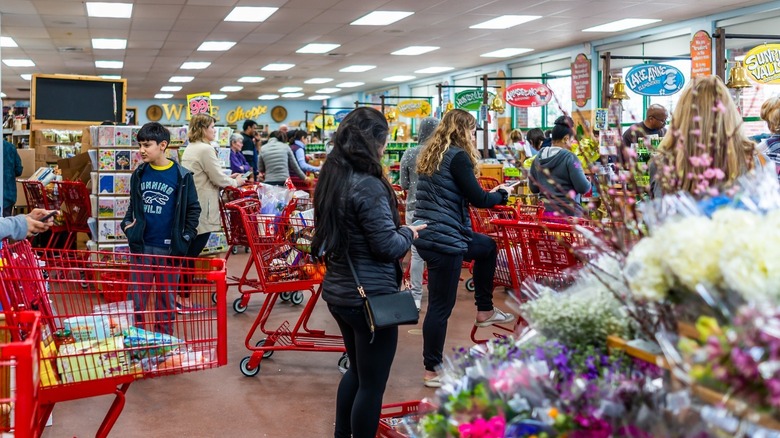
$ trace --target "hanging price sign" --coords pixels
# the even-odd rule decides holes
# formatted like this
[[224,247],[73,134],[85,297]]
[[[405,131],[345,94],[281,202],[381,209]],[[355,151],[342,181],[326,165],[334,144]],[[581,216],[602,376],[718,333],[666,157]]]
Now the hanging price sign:
[[202,93],[191,94],[187,95],[188,107],[189,108],[188,115],[188,120],[194,115],[202,114],[206,114],[211,115],[212,108],[211,103],[210,92],[200,92]]

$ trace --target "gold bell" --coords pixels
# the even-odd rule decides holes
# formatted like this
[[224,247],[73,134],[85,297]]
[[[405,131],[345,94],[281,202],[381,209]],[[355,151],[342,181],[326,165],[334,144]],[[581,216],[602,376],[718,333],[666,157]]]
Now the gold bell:
[[454,103],[451,101],[450,101],[446,104],[445,108],[445,112],[446,112],[450,111],[454,109]]
[[503,100],[498,96],[496,96],[491,102],[490,107],[489,109],[496,112],[500,114],[503,114],[505,110],[505,104]]
[[625,84],[622,77],[618,77],[616,82],[613,87],[613,91],[610,97],[617,100],[628,100],[630,99],[625,90]]
[[752,86],[748,79],[747,75],[747,71],[743,65],[741,61],[735,61],[735,65],[731,68],[729,77],[726,85],[728,88],[737,89],[752,87]]
[[397,112],[395,108],[393,108],[386,112],[386,118],[390,123],[394,122],[397,118]]

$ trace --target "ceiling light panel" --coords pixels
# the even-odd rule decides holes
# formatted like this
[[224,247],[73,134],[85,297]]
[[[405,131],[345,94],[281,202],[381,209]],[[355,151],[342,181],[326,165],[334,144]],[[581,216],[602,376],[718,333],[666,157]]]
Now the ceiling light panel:
[[190,69],[195,70],[204,69],[210,66],[212,62],[199,62],[189,61],[183,63],[180,68],[183,69]]
[[506,29],[541,18],[541,16],[531,15],[504,15],[469,27],[473,29]]
[[416,78],[415,76],[405,75],[399,75],[395,76],[392,76],[384,78],[383,81],[394,82],[399,82],[408,81]]
[[305,80],[304,83],[307,84],[324,84],[330,82],[334,81],[333,80],[332,78],[310,78],[312,79]]
[[336,93],[341,91],[341,88],[331,87],[326,87],[328,88],[324,88],[316,90],[316,93],[323,94],[329,94]]
[[321,54],[329,52],[341,46],[338,44],[315,43],[311,43],[297,50],[296,53],[302,53]]
[[104,18],[131,18],[133,6],[131,3],[118,3],[96,2],[86,2],[87,13],[89,17]]
[[482,57],[505,58],[519,55],[525,53],[530,52],[534,49],[524,48],[506,48],[479,55]]
[[220,91],[225,92],[236,92],[241,90],[245,87],[241,86],[223,86],[220,90]]
[[376,66],[374,65],[353,65],[346,67],[339,70],[341,72],[353,72],[358,73],[367,71],[376,68]]
[[95,63],[96,68],[117,69],[119,69],[123,68],[123,62],[121,61],[109,60],[96,60]]
[[263,77],[255,76],[245,76],[240,78],[236,81],[243,83],[257,83],[262,81],[266,78]]
[[173,97],[173,94],[167,93],[157,93],[159,94],[155,94],[154,98],[159,99],[169,99]]
[[178,83],[185,83],[190,82],[194,80],[194,76],[172,76],[169,80],[169,82]]
[[294,67],[295,65],[296,64],[278,63],[273,63],[265,66],[261,68],[261,70],[268,71],[285,71],[290,69]]
[[119,75],[100,75],[98,76],[104,79],[115,80],[121,79],[121,76]]
[[338,84],[335,86],[342,88],[349,88],[361,86],[366,84],[363,82],[345,82]]
[[330,97],[332,96],[324,95],[313,95],[308,98],[308,100],[324,100],[332,98]]
[[18,45],[13,38],[9,37],[4,37],[0,36],[0,47],[14,48],[19,46]]
[[92,38],[92,45],[93,49],[98,49],[119,50],[126,49],[127,43],[127,39],[119,39],[97,38]]
[[273,100],[279,98],[279,95],[273,94],[265,94],[257,97],[260,100]]
[[181,90],[182,88],[182,86],[165,86],[161,87],[160,91],[165,92],[176,92]]
[[413,12],[399,11],[374,11],[350,23],[352,25],[365,25],[382,26],[391,24],[414,14]]
[[228,96],[225,94],[210,94],[210,98],[213,100],[221,100],[226,98]]
[[411,56],[415,56],[434,51],[439,49],[441,47],[433,46],[410,46],[405,48],[391,53],[392,55]]
[[29,59],[3,59],[2,62],[6,65],[10,67],[34,67],[35,65],[33,61]]
[[225,41],[205,41],[198,47],[197,51],[226,51],[233,47],[237,42]]
[[294,92],[290,93],[286,93],[281,95],[281,97],[288,98],[296,98],[303,97],[304,95],[304,93],[298,92]]
[[224,21],[243,22],[263,22],[279,9],[275,7],[262,7],[238,6],[232,10],[224,20]]
[[21,74],[20,76],[23,80],[30,81],[31,79],[32,74]]
[[583,29],[583,32],[616,32],[659,22],[662,20],[658,19],[645,19],[627,18],[585,29]]
[[283,87],[277,90],[278,92],[283,93],[297,92],[302,90],[302,87],[288,86],[287,87]]
[[452,67],[429,67],[424,69],[418,70],[416,70],[415,73],[422,74],[433,74],[445,72],[450,71],[455,69]]

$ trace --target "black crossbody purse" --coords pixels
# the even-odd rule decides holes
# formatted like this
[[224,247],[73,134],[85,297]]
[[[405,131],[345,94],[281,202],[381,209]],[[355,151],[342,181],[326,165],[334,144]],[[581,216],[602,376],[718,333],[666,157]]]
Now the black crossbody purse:
[[401,325],[412,325],[417,324],[419,317],[419,313],[410,290],[405,290],[392,293],[367,296],[358,277],[350,256],[347,253],[347,260],[359,293],[364,302],[364,313],[372,335],[370,343],[373,343],[375,330]]

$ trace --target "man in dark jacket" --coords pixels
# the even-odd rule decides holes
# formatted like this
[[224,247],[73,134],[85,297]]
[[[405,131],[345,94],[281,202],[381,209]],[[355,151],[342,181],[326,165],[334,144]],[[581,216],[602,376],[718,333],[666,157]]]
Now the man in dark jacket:
[[245,157],[248,163],[252,166],[254,175],[257,178],[257,148],[255,138],[255,134],[257,123],[252,120],[244,120],[242,136],[243,138],[242,153]]
[[17,200],[17,191],[16,178],[20,176],[23,170],[21,159],[14,145],[4,139],[3,144],[3,206],[2,204],[3,217],[12,216],[14,207]]

